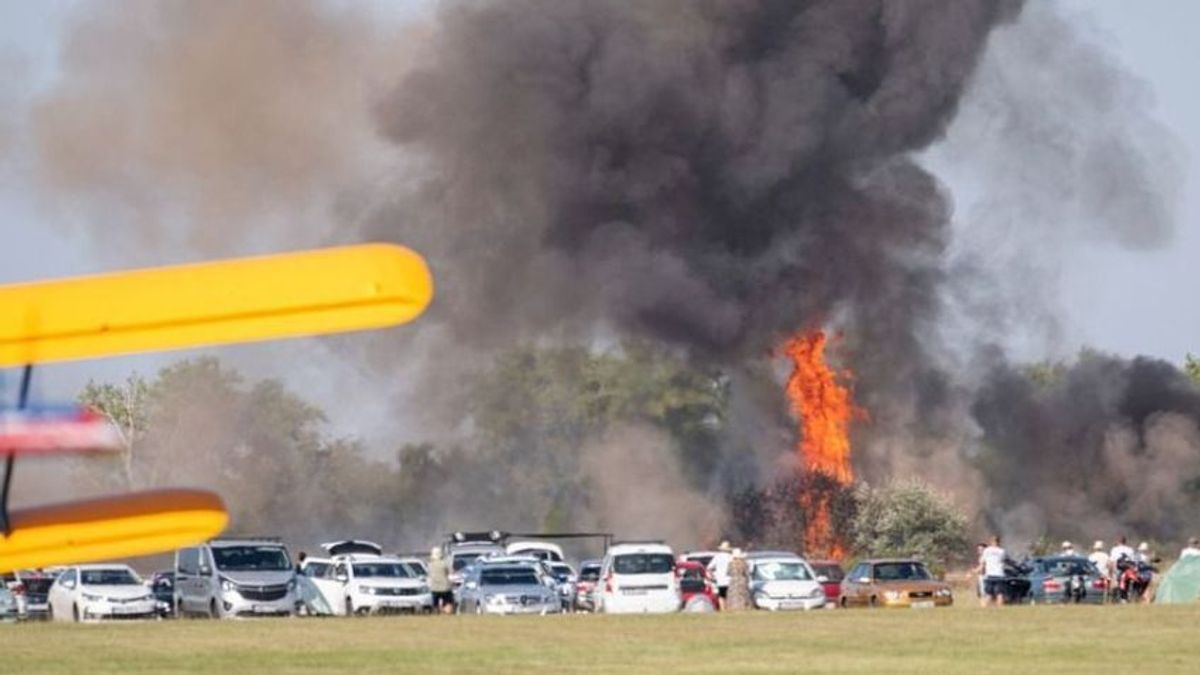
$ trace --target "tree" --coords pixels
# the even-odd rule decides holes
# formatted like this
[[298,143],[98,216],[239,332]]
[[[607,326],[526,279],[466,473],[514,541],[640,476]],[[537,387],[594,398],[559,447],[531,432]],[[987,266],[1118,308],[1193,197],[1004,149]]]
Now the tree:
[[124,448],[122,455],[122,474],[127,488],[135,485],[134,468],[135,451],[148,428],[150,415],[150,385],[138,373],[129,376],[122,385],[89,381],[78,397],[79,403],[100,413],[119,431]]
[[865,485],[859,486],[857,514],[854,520],[854,550],[863,557],[918,556],[936,567],[960,560],[969,555],[966,516],[956,508],[950,498],[917,481],[896,483],[880,489],[873,489]]
[[1192,381],[1192,382],[1200,386],[1200,359],[1189,352],[1185,357],[1184,371]]

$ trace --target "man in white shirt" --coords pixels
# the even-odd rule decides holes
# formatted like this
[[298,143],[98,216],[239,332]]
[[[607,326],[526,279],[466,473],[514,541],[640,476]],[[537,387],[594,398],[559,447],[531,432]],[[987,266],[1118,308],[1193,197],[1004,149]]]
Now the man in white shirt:
[[1061,551],[1060,555],[1067,556],[1073,556],[1078,555],[1073,545],[1070,541],[1063,541],[1061,545]]
[[1189,539],[1188,546],[1182,549],[1179,558],[1182,559],[1195,556],[1200,556],[1200,539],[1194,537]]
[[1127,540],[1125,536],[1121,536],[1116,545],[1110,550],[1110,559],[1111,563],[1114,567],[1121,562],[1122,559],[1126,559],[1132,562],[1136,560],[1136,554],[1133,548],[1127,544]]
[[1000,544],[999,536],[993,536],[990,545],[984,549],[980,557],[980,573],[984,578],[984,594],[981,605],[986,606],[993,604],[999,606],[1004,604],[1005,594],[1005,562],[1008,556]]
[[707,567],[709,573],[718,589],[718,601],[723,610],[730,581],[728,569],[729,565],[732,560],[732,547],[728,541],[722,541],[718,547],[718,552],[712,558]]

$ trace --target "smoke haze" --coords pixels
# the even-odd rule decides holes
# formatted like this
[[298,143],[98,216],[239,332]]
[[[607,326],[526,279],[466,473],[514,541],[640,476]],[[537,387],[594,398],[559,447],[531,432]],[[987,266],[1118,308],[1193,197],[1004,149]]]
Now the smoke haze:
[[[695,513],[722,486],[762,480],[788,463],[793,440],[769,354],[785,335],[822,326],[841,333],[837,357],[856,373],[855,393],[872,421],[857,430],[855,469],[870,482],[916,474],[955,494],[988,525],[1034,537],[1039,529],[1116,521],[1167,537],[1195,506],[1169,489],[1198,454],[1190,385],[1171,367],[1090,356],[1042,391],[995,346],[1008,334],[1052,349],[1057,331],[1053,291],[1057,260],[1080,242],[1103,241],[1136,249],[1165,245],[1171,238],[1176,170],[1166,134],[1147,116],[1144,90],[1049,6],[985,0],[885,2],[622,2],[509,0],[505,2],[443,2],[404,26],[319,2],[166,2],[85,6],[65,37],[61,77],[30,111],[39,185],[48,208],[121,264],[372,239],[399,241],[427,255],[439,284],[435,305],[411,330],[323,342],[339,353],[339,374],[319,373],[406,412],[375,423],[414,438],[452,438],[462,430],[459,383],[497,351],[520,342],[610,344],[627,337],[656,341],[730,373],[733,395],[725,453],[706,485],[676,483],[660,439],[635,428],[592,440],[586,456],[623,472],[598,474],[598,528],[642,522],[648,512],[620,496],[648,484],[657,512]],[[971,209],[957,210],[935,171],[947,164],[968,166]],[[1137,399],[1138,417],[1114,402],[1079,408],[1070,383]],[[722,515],[703,512],[703,534],[714,537]],[[1052,466],[1030,477],[1030,457]],[[1043,439],[1038,428],[1064,429]]]

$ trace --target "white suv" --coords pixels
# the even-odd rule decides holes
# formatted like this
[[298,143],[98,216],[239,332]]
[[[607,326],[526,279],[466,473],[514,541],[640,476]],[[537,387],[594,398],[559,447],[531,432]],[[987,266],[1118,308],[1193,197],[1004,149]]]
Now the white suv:
[[674,571],[674,554],[670,547],[660,542],[623,542],[615,544],[609,548],[604,559],[595,594],[598,606],[597,611],[608,613],[666,613],[678,611],[681,603],[677,580]]
[[414,574],[414,570],[397,557],[368,554],[336,555],[320,574],[310,577],[336,615],[376,614],[400,612],[429,612],[432,608],[432,594],[425,580]]

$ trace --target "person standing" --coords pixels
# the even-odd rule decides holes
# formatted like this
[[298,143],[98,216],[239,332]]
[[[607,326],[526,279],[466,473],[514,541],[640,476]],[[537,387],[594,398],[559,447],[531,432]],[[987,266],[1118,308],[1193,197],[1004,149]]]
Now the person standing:
[[1109,597],[1112,586],[1111,562],[1109,556],[1105,551],[1104,542],[1100,540],[1096,540],[1093,545],[1092,549],[1092,553],[1089,554],[1088,559],[1097,569],[1105,586],[1105,599]]
[[1133,548],[1128,545],[1126,536],[1120,536],[1117,544],[1109,552],[1110,565],[1115,566],[1119,564],[1124,560],[1132,562],[1136,562],[1136,554]]
[[985,596],[984,583],[985,578],[982,572],[982,556],[984,551],[987,547],[987,543],[981,542],[976,544],[976,596],[982,601]]
[[979,572],[984,576],[984,596],[982,600],[982,606],[992,604],[999,606],[1005,605],[1005,562],[1007,558],[1006,552],[1001,546],[1000,536],[992,536],[990,545],[981,553]]
[[1200,556],[1200,538],[1193,537],[1189,539],[1188,544],[1180,553],[1179,558],[1181,560],[1185,558],[1196,556]]
[[728,565],[728,584],[727,595],[724,609],[731,611],[740,611],[752,608],[751,604],[749,574],[749,566],[744,554],[740,549],[736,548],[732,551],[730,561]]
[[1060,555],[1067,556],[1076,556],[1077,552],[1073,545],[1070,541],[1063,541],[1061,547],[1061,551]]
[[717,588],[718,594],[718,602],[720,609],[724,609],[730,580],[728,568],[732,559],[730,542],[722,541],[718,547],[717,553],[708,564],[707,569]]
[[454,608],[454,602],[451,582],[449,576],[449,569],[443,558],[441,549],[437,547],[431,549],[428,568],[427,581],[432,595],[434,612],[451,613]]

